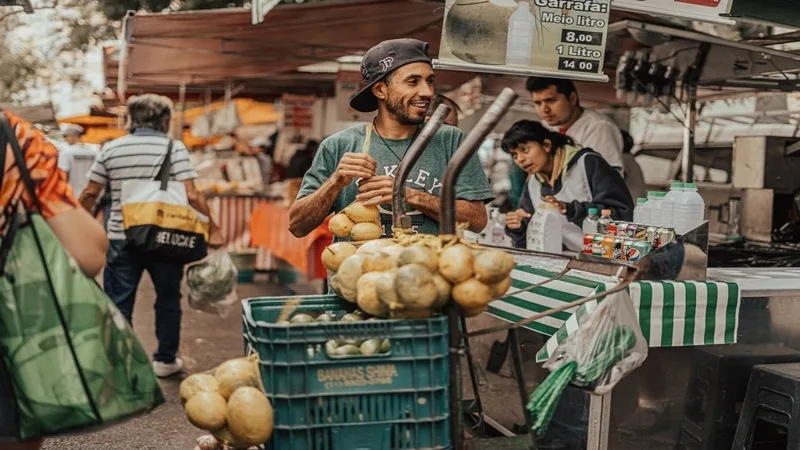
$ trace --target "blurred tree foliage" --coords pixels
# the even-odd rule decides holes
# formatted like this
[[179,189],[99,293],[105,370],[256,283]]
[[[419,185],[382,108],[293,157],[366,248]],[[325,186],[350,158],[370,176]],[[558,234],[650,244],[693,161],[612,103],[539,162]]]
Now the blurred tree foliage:
[[231,7],[242,7],[246,3],[245,0],[99,0],[101,9],[108,19],[114,21],[121,20],[128,11],[134,11],[143,10],[151,12],[160,12],[166,10],[188,10],[213,9]]

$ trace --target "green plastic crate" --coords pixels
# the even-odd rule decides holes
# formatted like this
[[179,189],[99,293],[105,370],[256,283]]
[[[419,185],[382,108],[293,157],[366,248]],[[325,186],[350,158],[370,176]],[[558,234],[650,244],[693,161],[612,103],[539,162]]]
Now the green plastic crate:
[[[275,411],[275,428],[266,450],[355,450],[450,449],[448,394],[449,388],[448,336],[447,319],[442,316],[424,320],[393,320],[276,325],[277,318],[287,300],[298,297],[275,297],[243,300],[244,343],[259,355],[262,379]],[[325,343],[331,339],[365,339],[378,337],[391,339],[392,350],[387,354],[330,358],[325,351]],[[355,306],[335,296],[304,296],[295,312],[351,312]]]

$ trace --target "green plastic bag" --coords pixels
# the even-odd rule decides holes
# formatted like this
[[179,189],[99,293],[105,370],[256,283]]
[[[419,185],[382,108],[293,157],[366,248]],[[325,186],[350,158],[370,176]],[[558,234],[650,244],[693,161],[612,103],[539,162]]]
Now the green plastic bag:
[[[13,213],[6,209],[6,224],[0,238],[0,440],[25,440],[100,426],[150,411],[164,402],[164,397],[143,347],[125,319],[94,280],[86,276],[68,254],[41,215],[32,181],[20,149],[9,128],[4,116],[0,113],[0,149],[5,150],[7,141],[13,150],[23,183],[34,200],[33,212]],[[6,158],[2,153],[0,163]]]
[[[0,371],[6,371],[12,388],[18,416],[9,420],[0,413],[0,423],[16,423],[16,430],[4,430],[22,440],[104,424],[149,411],[164,402],[164,398],[145,351],[124,318],[96,283],[83,274],[73,259],[68,256],[42,217],[32,214],[31,222],[16,231],[5,265],[5,274],[0,279],[0,353],[2,360]],[[46,265],[42,263],[39,249],[45,254]]]

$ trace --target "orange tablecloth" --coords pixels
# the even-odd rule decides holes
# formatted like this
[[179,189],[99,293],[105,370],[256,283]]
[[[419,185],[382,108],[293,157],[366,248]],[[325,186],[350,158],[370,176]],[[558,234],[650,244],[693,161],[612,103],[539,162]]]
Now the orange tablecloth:
[[303,238],[296,238],[288,230],[289,221],[288,208],[277,203],[261,203],[253,212],[250,219],[250,237],[252,246],[262,248],[288,263],[311,279],[318,278],[324,278],[328,275],[321,261],[321,254],[325,247],[331,244],[333,237],[327,226],[328,219],[321,225]]

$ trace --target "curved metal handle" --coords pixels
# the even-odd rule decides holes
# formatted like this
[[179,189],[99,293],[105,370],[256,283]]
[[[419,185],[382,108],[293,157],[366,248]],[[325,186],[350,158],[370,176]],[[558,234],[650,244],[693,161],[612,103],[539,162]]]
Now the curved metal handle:
[[410,221],[405,209],[405,181],[412,168],[424,152],[428,145],[439,129],[450,112],[450,108],[442,102],[438,107],[425,125],[416,140],[415,139],[402,159],[395,175],[393,190],[392,212],[393,214],[393,227],[397,228],[410,229],[411,225]]
[[518,96],[511,88],[504,88],[503,90],[469,134],[453,156],[444,173],[440,209],[440,235],[456,234],[455,185],[459,175],[471,156],[475,153],[488,134],[493,130],[512,105]]

